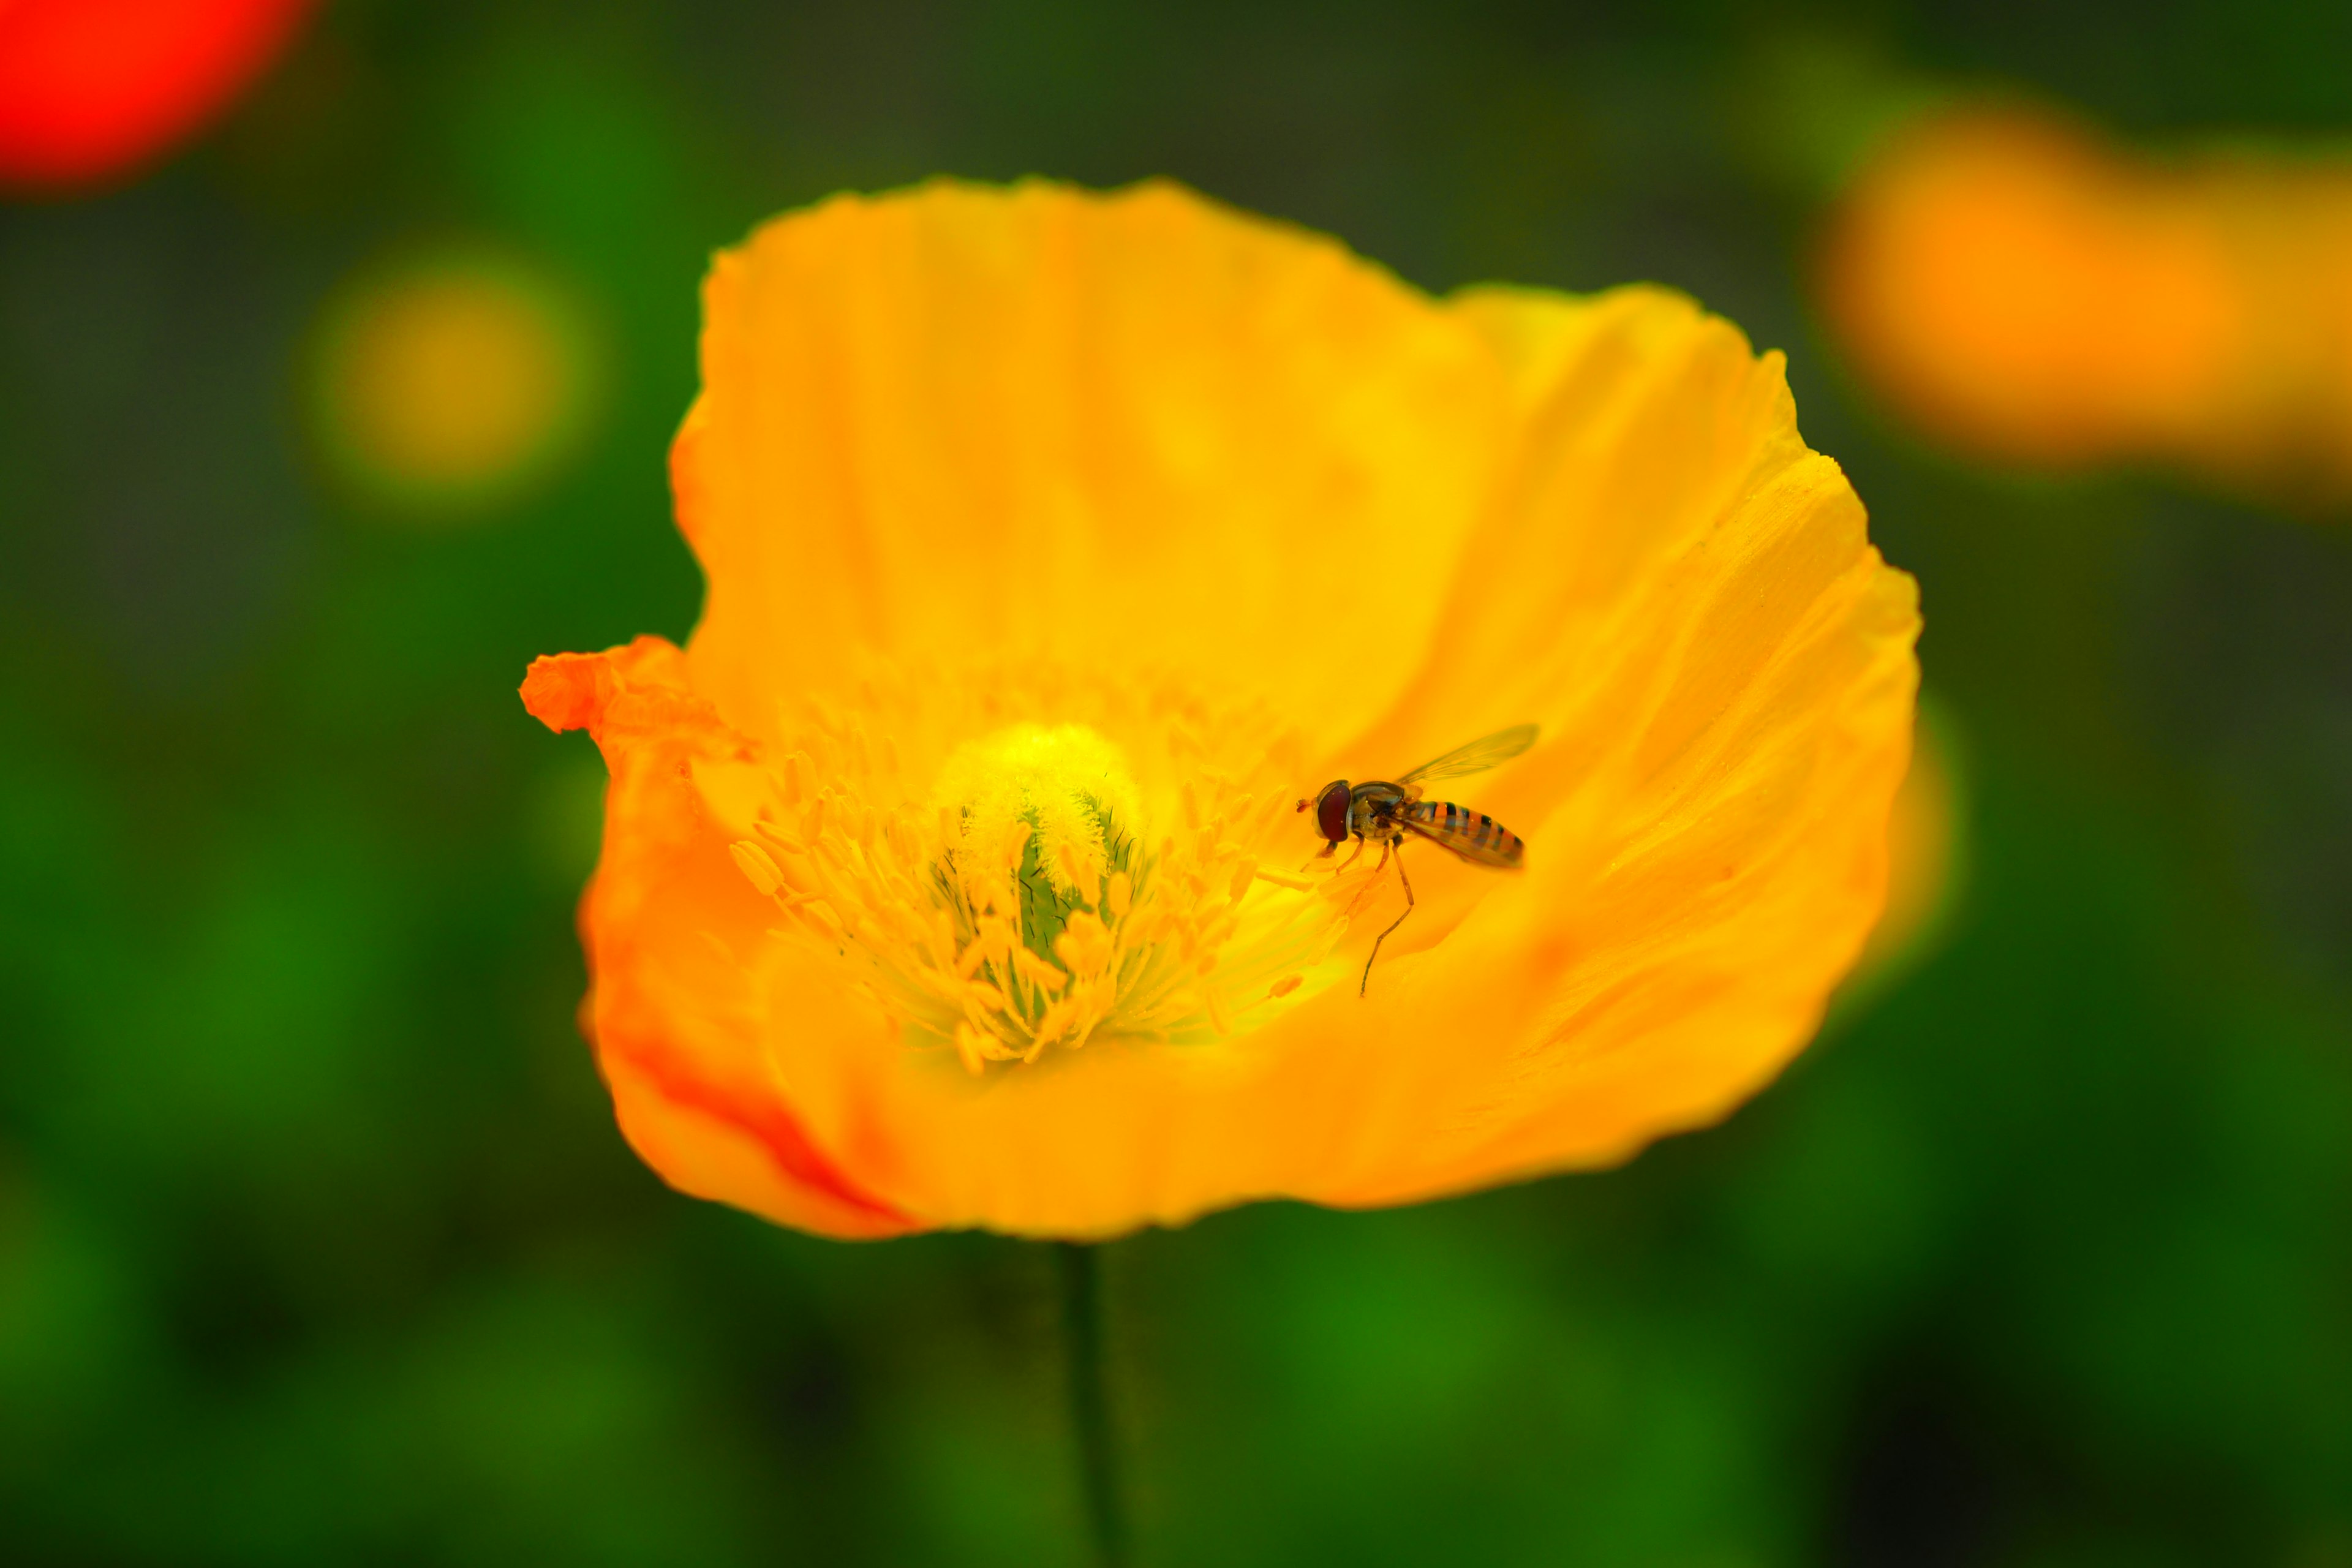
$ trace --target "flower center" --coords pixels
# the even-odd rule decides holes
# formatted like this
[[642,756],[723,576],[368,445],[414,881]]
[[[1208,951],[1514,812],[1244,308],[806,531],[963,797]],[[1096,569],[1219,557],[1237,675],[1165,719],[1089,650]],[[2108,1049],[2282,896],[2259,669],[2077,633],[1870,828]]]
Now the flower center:
[[852,705],[818,704],[788,730],[782,765],[766,771],[735,858],[746,876],[788,915],[775,936],[815,950],[893,1018],[908,1045],[952,1048],[972,1073],[1112,1037],[1192,1045],[1253,1026],[1347,972],[1346,962],[1328,962],[1360,879],[1290,873],[1313,848],[1289,807],[1304,757],[1297,737],[1250,703],[1214,703],[1171,685],[1030,669],[925,680],[870,679]]
[[[999,903],[992,870],[1014,855],[1010,904],[1023,944],[1043,961],[1055,958],[1055,944],[1076,913],[1132,903],[1138,865],[1131,832],[1141,816],[1135,786],[1117,749],[1086,726],[1023,723],[959,748],[949,757],[935,791],[946,851],[940,872],[952,896],[968,910]],[[1123,879],[1115,898],[1111,879]]]

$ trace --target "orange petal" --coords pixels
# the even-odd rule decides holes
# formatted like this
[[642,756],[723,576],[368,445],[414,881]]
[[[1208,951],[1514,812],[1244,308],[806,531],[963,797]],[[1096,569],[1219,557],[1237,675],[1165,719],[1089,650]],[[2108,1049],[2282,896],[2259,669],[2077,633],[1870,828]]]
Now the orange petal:
[[762,1003],[731,952],[758,945],[773,916],[734,867],[690,776],[696,760],[740,756],[745,743],[719,721],[709,701],[684,686],[685,658],[664,639],[645,636],[625,648],[536,659],[521,689],[526,707],[553,731],[588,730],[611,769],[604,858],[580,910],[593,989],[582,1014],[626,1137],[646,1162],[685,1193],[725,1201],[797,1227],[845,1237],[893,1235],[919,1226],[875,1195],[810,1140],[771,1073],[760,1044]]

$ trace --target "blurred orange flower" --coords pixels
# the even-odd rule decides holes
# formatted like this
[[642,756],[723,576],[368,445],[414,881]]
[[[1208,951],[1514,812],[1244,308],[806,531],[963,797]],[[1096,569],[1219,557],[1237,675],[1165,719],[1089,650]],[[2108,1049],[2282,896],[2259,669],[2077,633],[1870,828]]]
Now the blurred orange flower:
[[[885,199],[841,198],[770,225],[718,262],[707,285],[702,390],[672,454],[679,520],[709,579],[694,638],[538,660],[522,694],[544,722],[593,733],[611,770],[603,858],[581,913],[594,983],[584,1014],[625,1135],[677,1187],[837,1237],[957,1226],[1088,1238],[1275,1194],[1348,1206],[1395,1204],[1626,1155],[1650,1138],[1720,1117],[1802,1046],[1879,913],[1890,802],[1905,773],[1916,684],[1914,584],[1880,561],[1843,475],[1800,440],[1780,362],[1673,293],[1640,286],[1586,299],[1486,287],[1433,302],[1320,237],[1234,214],[1162,184],[1101,197],[1040,183],[1005,191],[938,184]],[[1381,777],[1515,721],[1542,725],[1538,746],[1462,792],[1528,838],[1528,868],[1506,876],[1407,845],[1419,904],[1358,999],[1357,968],[1403,899],[1370,857],[1339,870],[1292,803],[1333,776]]]
[[2235,155],[2170,165],[2126,154],[2073,121],[2039,110],[1976,106],[1936,112],[1894,133],[1852,184],[1829,230],[1820,266],[1821,299],[1828,321],[1863,375],[1906,417],[1958,448],[1998,458],[2053,468],[2156,458],[2267,486],[2352,481],[2352,169]]
[[275,59],[310,7],[311,0],[7,0],[0,5],[0,182],[21,186],[68,186],[102,179],[134,167],[196,130],[237,96]]

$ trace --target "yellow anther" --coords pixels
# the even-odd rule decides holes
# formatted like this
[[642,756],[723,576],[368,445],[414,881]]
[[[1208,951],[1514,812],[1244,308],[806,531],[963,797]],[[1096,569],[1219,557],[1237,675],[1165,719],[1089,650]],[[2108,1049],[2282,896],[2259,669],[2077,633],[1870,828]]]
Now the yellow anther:
[[1092,974],[1103,967],[1111,953],[1113,945],[1108,933],[1099,918],[1081,909],[1072,914],[1063,932],[1055,938],[1055,952],[1074,976]]
[[974,1076],[980,1076],[984,1070],[987,1056],[983,1047],[988,1037],[967,1022],[960,1020],[954,1026],[953,1036],[955,1046],[967,1070]]
[[1068,1042],[1068,1049],[1081,1049],[1088,1042],[1103,1016],[1102,1009],[1090,999],[1080,1024]]
[[1304,979],[1303,974],[1292,973],[1276,981],[1269,988],[1268,994],[1271,998],[1279,999],[1289,994],[1300,986]]
[[1231,878],[1229,898],[1234,904],[1240,903],[1248,890],[1256,875],[1256,863],[1254,858],[1243,858]]
[[1132,880],[1126,871],[1117,871],[1109,877],[1105,896],[1105,906],[1115,921],[1125,920],[1130,909],[1132,899]]
[[1013,922],[1001,915],[992,914],[982,921],[979,928],[979,934],[992,957],[1002,958],[1018,946],[1018,931]]
[[807,846],[799,837],[772,819],[762,817],[754,824],[755,830],[778,850],[787,855],[804,856],[808,853]]
[[1089,889],[1087,885],[1094,880],[1079,851],[1074,844],[1066,841],[1059,846],[1055,855],[1057,880],[1063,888],[1075,892],[1083,898]]
[[1014,949],[1013,959],[1016,972],[1032,984],[1048,992],[1058,992],[1068,980],[1067,974],[1057,967],[1040,959],[1026,947]]
[[902,900],[894,898],[881,906],[883,918],[895,935],[911,947],[926,943],[931,935],[931,928]]
[[784,884],[782,874],[770,856],[758,844],[747,839],[738,841],[730,846],[730,852],[737,866],[761,895],[773,898]]

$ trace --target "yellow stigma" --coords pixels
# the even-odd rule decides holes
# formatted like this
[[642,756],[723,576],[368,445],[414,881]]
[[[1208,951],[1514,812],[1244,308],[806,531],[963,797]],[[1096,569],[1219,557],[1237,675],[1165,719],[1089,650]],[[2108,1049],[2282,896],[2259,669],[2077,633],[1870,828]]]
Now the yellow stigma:
[[1188,694],[1101,685],[1085,676],[1020,679],[1002,675],[866,687],[852,713],[827,707],[792,729],[780,763],[730,781],[713,769],[703,784],[715,806],[750,830],[734,847],[738,868],[788,918],[772,934],[839,962],[913,1047],[950,1047],[971,1072],[1111,1037],[1181,1045],[1217,1038],[1312,995],[1348,967],[1326,964],[1360,879],[1306,879],[1259,868],[1311,851],[1288,807],[1300,765],[1297,743],[1255,710],[1214,708]]
[[1136,788],[1116,747],[1085,726],[1024,723],[960,748],[948,759],[935,793],[936,803],[956,817],[953,839],[959,858],[982,858],[1024,827],[1034,837],[1034,859],[1054,890],[1085,903],[1096,901],[1108,875],[1129,868],[1131,834],[1139,816]]

